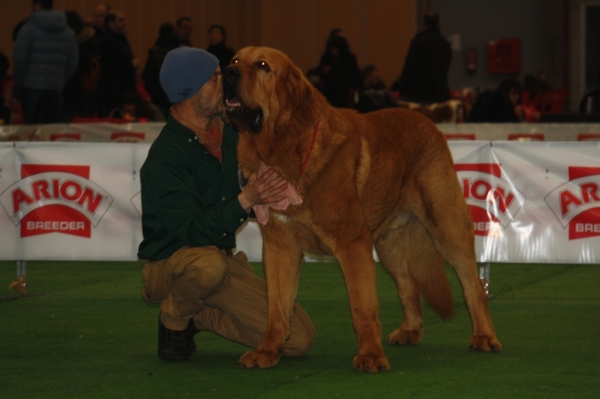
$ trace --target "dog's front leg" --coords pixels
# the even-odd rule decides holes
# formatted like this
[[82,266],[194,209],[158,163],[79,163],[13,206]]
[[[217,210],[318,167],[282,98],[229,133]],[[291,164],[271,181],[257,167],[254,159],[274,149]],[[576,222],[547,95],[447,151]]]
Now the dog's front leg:
[[335,254],[341,265],[344,275],[347,287],[353,323],[357,337],[359,350],[358,354],[353,360],[354,370],[361,372],[368,372],[387,371],[391,368],[384,353],[381,341],[381,327],[378,316],[379,307],[377,294],[376,273],[375,263],[372,254],[372,239],[365,226],[359,238],[339,249]]
[[266,333],[262,342],[257,349],[246,353],[239,359],[239,365],[244,368],[268,368],[277,364],[283,352],[285,341],[289,338],[290,330],[290,318],[297,292],[302,259],[302,252],[293,239],[288,236],[290,232],[280,229],[274,228],[275,221],[268,221],[269,225],[262,229],[263,233],[263,259],[267,289],[268,313]]

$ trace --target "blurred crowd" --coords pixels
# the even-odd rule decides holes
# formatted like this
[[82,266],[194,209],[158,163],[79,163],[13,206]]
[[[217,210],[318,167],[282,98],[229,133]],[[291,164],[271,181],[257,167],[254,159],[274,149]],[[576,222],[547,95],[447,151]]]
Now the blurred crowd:
[[[449,89],[448,75],[452,57],[451,45],[441,32],[439,14],[428,11],[423,17],[422,28],[411,41],[400,76],[388,87],[383,82],[375,65],[368,65],[361,69],[342,30],[338,28],[331,30],[318,66],[310,69],[307,73],[308,78],[334,106],[352,108],[362,113],[390,107],[406,107],[420,112],[436,122],[536,122],[546,113],[561,111],[564,104],[564,93],[550,88],[545,72],[541,71],[536,75],[525,74],[521,83],[515,78],[507,78],[492,90],[472,90],[454,91]],[[593,106],[599,106],[596,99]],[[596,95],[600,100],[600,90]]]
[[[171,105],[159,82],[159,70],[168,51],[181,46],[192,46],[190,39],[194,23],[188,15],[159,25],[156,41],[148,50],[145,64],[141,65],[131,48],[127,35],[126,14],[103,4],[95,5],[92,15],[85,19],[74,11],[53,11],[53,0],[32,0],[32,13],[16,25],[13,32],[14,48],[12,69],[14,86],[10,86],[5,74],[10,67],[8,58],[0,52],[0,80],[3,84],[0,97],[0,123],[53,123],[89,119],[116,118],[141,121],[165,121]],[[421,112],[436,122],[537,122],[543,114],[562,110],[565,94],[550,89],[544,72],[524,75],[522,83],[515,78],[506,79],[493,90],[473,90],[453,91],[449,89],[448,76],[452,55],[450,44],[440,31],[440,16],[433,11],[423,15],[422,28],[411,41],[400,76],[388,87],[383,81],[376,66],[371,64],[360,68],[342,28],[331,29],[318,65],[307,71],[307,77],[333,106],[353,108],[362,113],[390,107],[408,107]],[[215,23],[207,32],[209,43],[207,50],[218,58],[222,69],[230,63],[235,51],[226,45],[226,28]],[[582,101],[582,109],[599,109],[600,90]]]
[[[192,46],[190,39],[193,28],[193,20],[187,16],[180,17],[174,23],[166,22],[160,25],[157,37],[152,47],[148,51],[146,61],[143,66],[133,52],[127,37],[126,15],[121,10],[111,9],[107,4],[98,4],[89,18],[84,18],[75,11],[53,11],[53,0],[32,0],[32,13],[15,26],[13,33],[14,49],[13,53],[12,80],[5,79],[10,66],[8,58],[0,53],[0,80],[3,84],[0,93],[0,123],[25,123],[29,124],[67,122],[88,119],[118,118],[134,121],[164,121],[168,115],[170,104],[159,82],[160,67],[168,51],[181,46]],[[215,55],[223,66],[228,65],[235,52],[226,43],[226,31],[223,26],[216,24],[210,27],[207,33],[210,45],[206,50]]]

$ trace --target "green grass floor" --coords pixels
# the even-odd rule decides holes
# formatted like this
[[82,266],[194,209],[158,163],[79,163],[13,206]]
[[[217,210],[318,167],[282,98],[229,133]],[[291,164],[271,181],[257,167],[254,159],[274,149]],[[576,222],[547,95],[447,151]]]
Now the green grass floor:
[[[352,371],[352,360],[356,352],[356,340],[351,323],[343,277],[336,263],[309,263],[304,266],[298,300],[312,318],[317,330],[316,341],[310,353],[302,358],[283,358],[275,368],[264,370],[238,369],[237,360],[248,349],[205,331],[196,336],[198,350],[187,364],[162,363],[156,355],[158,307],[144,304],[140,294],[142,262],[30,262],[27,266],[27,293],[40,295],[0,301],[0,398],[375,398],[600,398],[600,267],[593,265],[554,265],[493,264],[491,270],[491,292],[495,295],[490,306],[497,333],[504,346],[503,353],[480,354],[467,351],[471,326],[454,273],[449,270],[456,302],[456,315],[450,322],[444,322],[425,306],[425,333],[421,344],[413,347],[383,345],[392,368],[387,373],[361,374]],[[378,265],[379,278],[380,314],[384,336],[399,326],[402,311],[391,280]],[[0,297],[14,296],[7,286],[15,279],[15,262],[0,262]],[[262,267],[257,263],[254,270],[262,276]]]

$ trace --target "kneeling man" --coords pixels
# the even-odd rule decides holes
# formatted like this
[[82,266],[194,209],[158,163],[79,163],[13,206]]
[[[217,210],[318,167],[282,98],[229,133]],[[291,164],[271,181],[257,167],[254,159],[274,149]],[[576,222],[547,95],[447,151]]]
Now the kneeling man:
[[[207,330],[253,348],[257,348],[267,330],[267,303],[265,282],[253,273],[244,252],[232,253],[236,245],[235,231],[246,221],[253,206],[278,202],[286,197],[287,182],[271,170],[259,176],[251,175],[244,189],[240,188],[236,155],[237,134],[230,125],[224,123],[221,75],[218,59],[204,50],[188,47],[181,47],[168,52],[160,72],[160,82],[173,106],[167,122],[150,149],[141,171],[143,241],[139,247],[139,258],[148,260],[142,272],[144,297],[146,301],[160,303],[158,354],[163,361],[187,361],[196,349],[194,336],[198,331]],[[308,316],[296,301],[293,308],[290,333],[283,352],[283,356],[302,356],[308,352],[313,343],[315,330]]]

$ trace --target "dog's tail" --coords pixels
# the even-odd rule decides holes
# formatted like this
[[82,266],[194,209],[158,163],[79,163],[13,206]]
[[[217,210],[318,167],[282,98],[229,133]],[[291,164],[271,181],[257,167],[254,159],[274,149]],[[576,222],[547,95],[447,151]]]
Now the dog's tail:
[[434,259],[428,259],[430,262],[411,262],[409,269],[411,276],[432,308],[445,320],[450,319],[454,314],[454,307],[452,293],[448,279],[445,271],[443,258],[435,251]]

